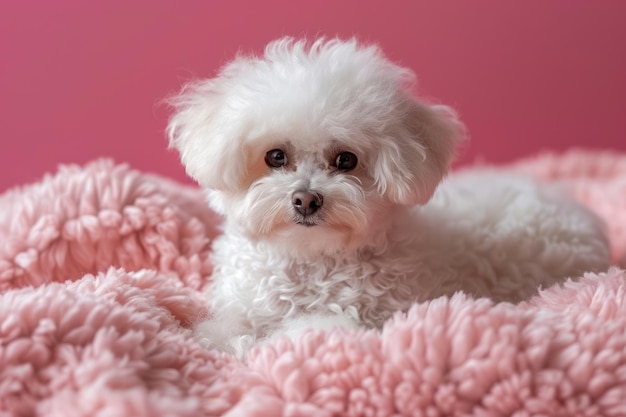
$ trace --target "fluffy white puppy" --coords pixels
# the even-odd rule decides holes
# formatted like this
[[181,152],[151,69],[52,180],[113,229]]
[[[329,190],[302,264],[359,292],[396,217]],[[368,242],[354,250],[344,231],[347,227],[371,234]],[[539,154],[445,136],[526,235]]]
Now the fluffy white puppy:
[[188,174],[209,190],[210,206],[225,217],[224,234],[214,242],[214,273],[208,293],[214,316],[198,326],[198,333],[212,345],[242,356],[251,345],[285,332],[292,335],[307,327],[352,326],[378,327],[397,310],[407,310],[412,303],[460,291],[501,301],[518,301],[551,284],[587,271],[606,269],[609,263],[607,241],[597,218],[572,201],[521,178],[503,178],[501,174],[457,174],[436,189],[447,172],[456,147],[463,137],[463,127],[449,107],[428,104],[412,95],[414,73],[387,60],[376,46],[360,46],[356,41],[320,40],[313,43],[283,39],[268,44],[263,57],[240,56],[224,67],[216,78],[190,83],[173,100],[175,111],[168,128],[171,145],[178,149]]

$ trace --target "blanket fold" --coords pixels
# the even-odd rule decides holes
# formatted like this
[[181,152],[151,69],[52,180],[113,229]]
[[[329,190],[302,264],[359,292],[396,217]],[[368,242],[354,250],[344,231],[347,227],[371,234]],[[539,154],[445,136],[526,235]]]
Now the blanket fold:
[[84,166],[66,166],[35,184],[13,189],[0,197],[0,415],[15,416],[405,416],[626,416],[626,273],[618,267],[626,265],[626,155],[578,150],[559,155],[545,154],[493,169],[527,173],[542,181],[566,184],[578,199],[606,221],[615,267],[601,274],[587,274],[543,291],[520,305],[475,300],[461,294],[414,305],[410,312],[396,314],[380,331],[311,331],[294,341],[284,339],[252,351],[245,364],[227,355],[205,349],[191,336],[191,325],[207,314],[207,301],[201,293],[211,278],[210,244],[219,232],[220,219],[208,209],[202,191],[101,159]]

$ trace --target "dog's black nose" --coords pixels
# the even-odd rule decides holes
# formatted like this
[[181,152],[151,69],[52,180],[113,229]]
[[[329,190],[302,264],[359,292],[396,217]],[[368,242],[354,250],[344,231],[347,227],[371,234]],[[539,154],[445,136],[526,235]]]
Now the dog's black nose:
[[292,205],[301,215],[306,216],[310,215],[316,212],[323,204],[323,198],[320,194],[314,193],[307,191],[301,190],[293,193],[292,198]]

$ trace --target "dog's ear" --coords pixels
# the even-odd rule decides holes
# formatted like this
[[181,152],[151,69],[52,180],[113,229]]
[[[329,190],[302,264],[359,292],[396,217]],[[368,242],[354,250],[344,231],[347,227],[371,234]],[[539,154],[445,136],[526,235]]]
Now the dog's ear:
[[437,186],[446,174],[454,157],[457,146],[464,137],[464,128],[453,110],[446,106],[426,104],[414,98],[407,98],[407,110],[404,115],[404,122],[399,125],[396,131],[392,132],[388,144],[380,149],[374,168],[374,177],[380,193],[396,203],[407,205],[424,204],[430,199]]
[[[174,108],[174,115],[170,118],[167,130],[170,146],[177,149],[188,174],[202,186],[217,190],[231,190],[237,188],[246,174],[246,165],[248,156],[242,142],[242,124],[237,122],[237,111],[228,100],[229,78],[222,73],[218,78],[192,82],[185,85],[179,94],[169,99],[168,103]],[[228,70],[233,71],[234,64]]]

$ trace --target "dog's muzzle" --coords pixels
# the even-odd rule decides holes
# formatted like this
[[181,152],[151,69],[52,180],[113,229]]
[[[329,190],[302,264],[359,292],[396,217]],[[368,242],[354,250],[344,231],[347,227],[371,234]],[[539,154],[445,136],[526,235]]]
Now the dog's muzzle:
[[297,213],[301,215],[305,218],[317,212],[323,205],[323,196],[320,194],[312,192],[305,190],[295,191],[292,195],[292,204]]

